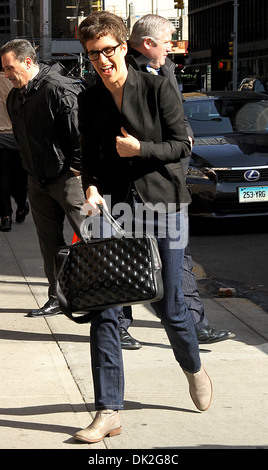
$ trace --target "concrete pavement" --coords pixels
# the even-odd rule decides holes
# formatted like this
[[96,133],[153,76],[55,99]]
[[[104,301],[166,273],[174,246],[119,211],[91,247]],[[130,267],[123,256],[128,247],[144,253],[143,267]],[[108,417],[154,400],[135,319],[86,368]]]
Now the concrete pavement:
[[[228,329],[236,333],[235,339],[209,345],[200,345],[201,359],[213,382],[214,397],[210,410],[201,414],[194,406],[189,395],[186,378],[175,361],[164,330],[150,309],[144,306],[134,306],[134,323],[129,332],[143,343],[142,349],[134,351],[123,351],[125,367],[125,409],[122,413],[122,434],[92,445],[75,442],[72,437],[76,430],[88,425],[94,416],[93,391],[90,366],[89,345],[89,325],[77,325],[62,315],[36,319],[25,317],[28,311],[45,303],[47,299],[47,284],[32,219],[30,214],[22,225],[14,223],[12,231],[7,233],[0,232],[0,311],[1,317],[0,332],[1,366],[0,397],[0,449],[81,449],[103,451],[139,449],[169,450],[174,449],[251,449],[268,448],[268,314],[248,300],[239,298],[203,298],[210,325],[218,329]],[[67,244],[71,242],[72,232],[66,227]],[[200,266],[196,266],[197,275],[205,275]]]

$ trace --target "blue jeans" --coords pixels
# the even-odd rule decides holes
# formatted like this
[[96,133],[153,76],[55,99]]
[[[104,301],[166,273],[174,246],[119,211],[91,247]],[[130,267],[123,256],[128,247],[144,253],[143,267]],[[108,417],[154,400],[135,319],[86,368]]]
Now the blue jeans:
[[[170,248],[170,241],[174,245],[175,239],[168,234],[163,238],[156,236],[163,267],[162,272],[164,287],[164,297],[159,301],[151,304],[165,329],[174,353],[175,358],[183,370],[194,373],[201,369],[198,342],[192,318],[186,306],[182,289],[182,281],[184,248]],[[91,323],[91,357],[95,396],[95,403],[96,409],[123,409],[124,385],[124,375],[121,345],[119,335],[119,320],[120,308],[112,308],[104,311],[95,317]],[[180,213],[173,216],[178,234],[180,230]],[[158,224],[155,220],[154,225],[155,233],[157,233]],[[132,202],[134,206],[138,199],[136,195]]]

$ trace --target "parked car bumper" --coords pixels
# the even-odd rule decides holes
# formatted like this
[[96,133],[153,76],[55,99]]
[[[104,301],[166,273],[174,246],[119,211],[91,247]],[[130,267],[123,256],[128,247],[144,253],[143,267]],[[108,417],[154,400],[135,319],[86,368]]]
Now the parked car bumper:
[[[239,202],[238,190],[243,184],[224,182],[216,184],[210,181],[204,182],[204,179],[199,185],[197,181],[192,182],[191,179],[187,179],[187,186],[190,192],[192,198],[192,202],[189,207],[189,215],[194,216],[216,218],[239,217],[268,215],[268,202]],[[252,187],[260,187],[260,183],[252,185]]]

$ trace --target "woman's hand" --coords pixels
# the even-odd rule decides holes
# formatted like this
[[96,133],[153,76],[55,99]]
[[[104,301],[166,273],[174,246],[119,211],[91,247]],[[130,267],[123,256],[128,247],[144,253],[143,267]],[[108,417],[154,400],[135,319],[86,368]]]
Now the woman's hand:
[[127,133],[127,132],[122,126],[121,131],[123,135],[124,136],[117,136],[116,139],[116,147],[117,151],[121,158],[122,157],[128,157],[139,156],[141,155],[140,151],[141,147],[140,142],[134,137]]
[[100,210],[97,204],[101,204],[105,207],[107,207],[104,197],[103,199],[98,192],[97,188],[95,186],[91,186],[87,189],[86,194],[87,201],[83,204],[82,209],[83,213],[88,216],[91,217],[95,216],[100,213]]

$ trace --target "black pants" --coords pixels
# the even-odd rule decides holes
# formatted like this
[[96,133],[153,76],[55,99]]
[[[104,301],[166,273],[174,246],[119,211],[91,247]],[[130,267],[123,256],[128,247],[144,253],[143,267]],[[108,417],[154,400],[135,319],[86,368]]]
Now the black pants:
[[13,197],[19,210],[23,210],[25,208],[25,204],[27,197],[27,175],[22,166],[19,152],[16,150],[5,148],[0,148],[0,215],[2,218],[7,216],[12,217],[12,211],[11,196]]
[[85,201],[85,199],[82,187],[81,178],[76,178],[71,170],[67,170],[64,174],[45,185],[41,185],[29,176],[28,181],[28,192],[32,215],[36,228],[42,255],[44,262],[44,270],[49,283],[49,289],[48,291],[49,297],[56,297],[54,269],[54,260],[56,249],[66,244],[64,238],[64,220],[66,216],[72,228],[79,238],[81,238],[80,227],[86,216],[80,214],[80,210]]

